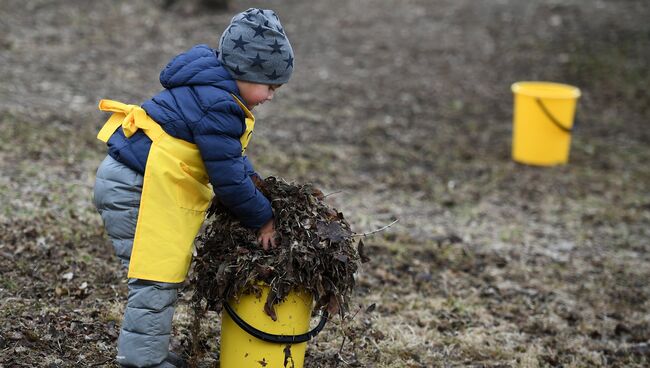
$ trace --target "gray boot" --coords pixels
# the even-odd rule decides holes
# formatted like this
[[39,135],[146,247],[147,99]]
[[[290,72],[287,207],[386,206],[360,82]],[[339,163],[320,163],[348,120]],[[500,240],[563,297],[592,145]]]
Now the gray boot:
[[183,368],[187,368],[188,366],[187,362],[178,355],[177,354],[170,351],[168,356],[165,361],[170,363],[175,366],[173,367]]
[[[167,357],[161,364],[157,365],[152,368],[188,368],[189,366],[185,360],[175,353],[170,351]],[[120,367],[127,368],[132,366],[120,365]]]

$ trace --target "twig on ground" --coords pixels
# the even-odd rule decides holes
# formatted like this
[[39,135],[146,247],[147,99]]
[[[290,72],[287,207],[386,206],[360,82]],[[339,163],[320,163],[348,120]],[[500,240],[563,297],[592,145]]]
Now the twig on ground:
[[338,353],[339,357],[343,349],[345,341],[346,341],[346,337],[344,334],[342,341],[342,342],[339,349]]
[[339,354],[337,354],[337,365],[335,366],[338,366],[338,363],[339,361],[344,363],[346,366],[350,366],[350,363],[349,363],[343,359],[343,357]]
[[323,195],[323,198],[325,198],[332,195],[342,193],[344,192],[341,190],[338,191],[334,191],[336,192],[329,193],[325,195]]
[[[341,362],[349,366],[350,364],[345,361],[342,356],[342,352],[347,336],[345,335],[345,331],[343,330],[345,321],[341,319],[341,323],[340,327],[343,334],[343,338],[338,352],[337,353],[337,358],[335,366],[335,368],[338,367],[338,363]],[[362,308],[362,305],[359,305],[359,307],[355,313],[351,317],[347,318],[350,323],[357,315]]]
[[359,234],[353,234],[352,237],[358,237],[362,236],[365,237],[372,234],[382,231],[392,226],[393,225],[398,222],[398,219],[391,223],[373,231],[365,233]]

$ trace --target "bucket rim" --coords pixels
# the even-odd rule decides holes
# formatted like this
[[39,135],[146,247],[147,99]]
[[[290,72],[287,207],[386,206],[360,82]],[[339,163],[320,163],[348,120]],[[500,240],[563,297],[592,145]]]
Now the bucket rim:
[[[520,81],[512,84],[511,89],[514,94],[524,95],[524,96],[548,99],[576,99],[581,97],[581,90],[577,87],[562,83],[539,81]],[[554,88],[557,90],[552,92],[548,91],[535,91],[534,93],[528,90],[530,87],[539,87]],[[560,90],[565,96],[558,96],[556,92]]]

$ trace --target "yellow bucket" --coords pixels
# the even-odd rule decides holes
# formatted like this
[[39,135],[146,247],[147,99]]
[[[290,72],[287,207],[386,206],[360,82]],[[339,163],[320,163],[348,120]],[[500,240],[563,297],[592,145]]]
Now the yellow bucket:
[[232,301],[224,305],[225,312],[222,317],[220,363],[221,368],[267,367],[290,368],[302,368],[308,340],[320,332],[328,318],[326,312],[317,327],[309,331],[312,308],[312,296],[306,292],[292,291],[287,297],[285,301],[275,306],[277,320],[273,321],[264,311],[264,306],[269,290],[269,286],[262,286],[262,297],[258,298],[253,295],[244,295],[239,298],[239,302]]
[[514,97],[512,159],[518,162],[532,165],[549,166],[564,164],[568,161],[573,123],[577,100],[581,95],[580,90],[576,87],[564,84],[545,82],[518,82],[511,85]]

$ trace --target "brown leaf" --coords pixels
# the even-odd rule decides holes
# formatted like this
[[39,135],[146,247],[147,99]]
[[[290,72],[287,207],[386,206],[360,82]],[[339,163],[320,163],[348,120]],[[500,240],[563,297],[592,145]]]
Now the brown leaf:
[[275,302],[275,298],[276,296],[273,288],[270,288],[264,307],[265,312],[273,321],[277,321],[277,316],[274,307]]
[[263,280],[270,278],[273,274],[275,270],[274,267],[265,265],[257,265],[257,269],[258,273],[262,279]]
[[269,305],[269,303],[265,303],[264,307],[264,311],[273,321],[277,321],[277,316],[275,311],[273,305]]
[[258,190],[263,190],[265,185],[264,181],[257,175],[252,175],[251,178],[255,186]]
[[29,330],[26,329],[22,331],[27,340],[31,342],[34,342],[39,340],[39,336],[36,332]]
[[330,294],[330,297],[329,302],[327,308],[328,312],[330,315],[334,315],[339,312],[340,308],[340,304],[335,294]]
[[322,191],[316,188],[313,188],[312,191],[312,195],[318,199],[319,200],[323,200],[325,197]]
[[366,308],[365,313],[372,313],[376,308],[376,303],[372,303],[371,305]]
[[287,344],[283,350],[284,354],[284,367],[288,367],[290,362],[292,363],[289,367],[293,367],[293,361],[291,350],[291,345]]
[[364,249],[364,244],[362,239],[360,239],[357,248],[357,250],[362,263],[366,263],[370,261],[370,258],[365,254]]
[[345,263],[347,263],[348,259],[348,256],[345,255],[340,253],[338,253],[334,255],[334,258],[339,261]]
[[340,223],[336,222],[324,223],[326,222],[319,221],[317,224],[317,232],[319,237],[324,240],[330,240],[334,242],[339,242],[344,240],[352,235],[350,231],[342,227]]
[[328,209],[327,212],[327,220],[329,221],[333,221],[338,220],[338,213],[335,211],[331,209]]

